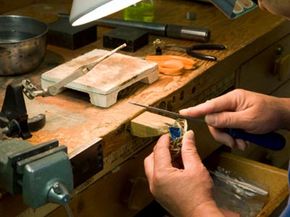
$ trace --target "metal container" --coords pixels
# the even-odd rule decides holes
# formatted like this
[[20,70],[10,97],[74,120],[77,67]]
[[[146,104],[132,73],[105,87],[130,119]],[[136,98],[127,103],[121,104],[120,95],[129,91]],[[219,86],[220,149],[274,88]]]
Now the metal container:
[[48,28],[46,24],[39,21],[30,17],[14,15],[1,15],[0,18],[0,76],[17,75],[26,73],[33,70],[40,65],[44,58],[46,50],[46,37],[48,30]]

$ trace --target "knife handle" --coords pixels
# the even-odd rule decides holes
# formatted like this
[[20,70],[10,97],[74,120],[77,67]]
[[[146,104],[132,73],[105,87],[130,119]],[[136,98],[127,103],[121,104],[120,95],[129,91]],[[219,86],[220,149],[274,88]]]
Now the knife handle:
[[248,133],[240,129],[232,129],[228,128],[223,130],[231,136],[236,139],[241,139],[253,143],[262,147],[267,148],[273,150],[280,150],[284,148],[286,141],[284,137],[280,134],[273,132],[268,133],[264,134],[254,134]]

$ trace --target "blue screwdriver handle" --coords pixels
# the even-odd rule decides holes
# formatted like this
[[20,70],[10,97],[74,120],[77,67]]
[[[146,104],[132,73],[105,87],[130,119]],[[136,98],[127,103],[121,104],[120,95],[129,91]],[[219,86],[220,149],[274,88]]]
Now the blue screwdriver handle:
[[274,150],[280,150],[284,148],[286,141],[284,137],[280,134],[273,132],[268,133],[264,134],[254,134],[248,133],[240,129],[230,129],[228,128],[223,130],[231,136],[236,139],[241,139],[269,149]]

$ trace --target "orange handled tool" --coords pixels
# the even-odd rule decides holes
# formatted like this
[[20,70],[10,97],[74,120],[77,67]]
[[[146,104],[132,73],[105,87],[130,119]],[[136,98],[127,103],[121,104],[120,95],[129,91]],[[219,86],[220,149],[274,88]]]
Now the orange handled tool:
[[181,56],[173,55],[147,55],[145,59],[149,61],[153,61],[157,63],[159,68],[160,73],[168,75],[178,75],[182,74],[184,69],[187,70],[194,69],[196,66],[197,61],[190,58],[185,57]]

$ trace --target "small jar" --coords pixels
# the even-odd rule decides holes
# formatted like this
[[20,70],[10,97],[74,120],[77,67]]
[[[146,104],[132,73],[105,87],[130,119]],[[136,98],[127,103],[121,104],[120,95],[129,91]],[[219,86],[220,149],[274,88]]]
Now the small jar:
[[154,20],[154,0],[142,0],[142,1],[123,10],[123,16],[124,20],[132,21],[136,21],[151,22]]

